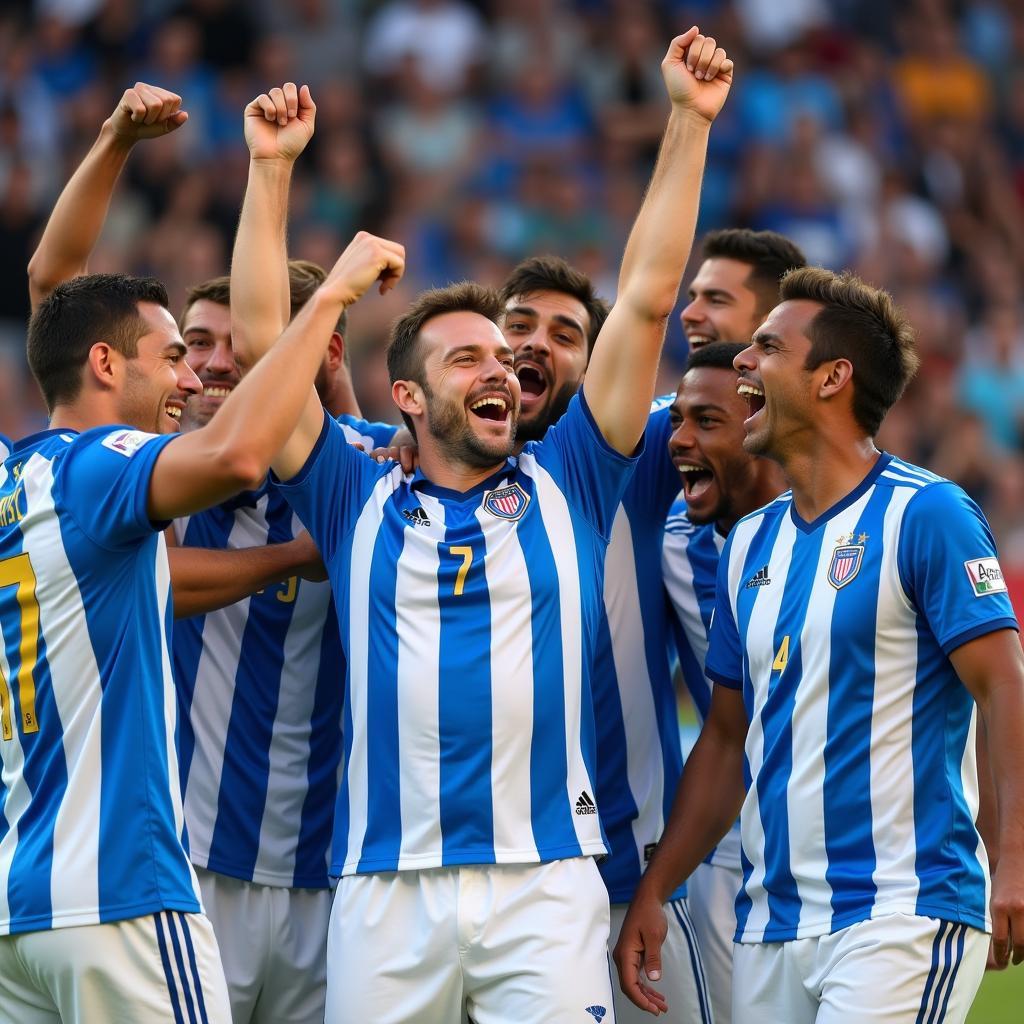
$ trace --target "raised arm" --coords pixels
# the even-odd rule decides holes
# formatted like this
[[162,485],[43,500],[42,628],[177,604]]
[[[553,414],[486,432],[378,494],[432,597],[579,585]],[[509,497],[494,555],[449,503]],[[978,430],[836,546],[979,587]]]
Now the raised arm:
[[180,108],[181,98],[175,93],[138,81],[134,87],[125,91],[113,113],[103,124],[95,142],[61,193],[28,266],[29,286],[32,309],[36,308],[61,282],[86,273],[88,259],[102,229],[117,180],[136,141],[169,134],[185,123],[189,115]]
[[[147,511],[152,520],[168,520],[212,506],[242,490],[255,488],[262,482],[272,459],[281,476],[292,476],[305,461],[318,434],[303,448],[305,434],[296,442],[291,438],[308,403],[327,345],[341,311],[356,300],[378,279],[384,284],[399,279],[404,269],[404,250],[396,244],[361,232],[344,251],[324,282],[276,342],[268,355],[242,379],[210,423],[167,444],[157,458],[150,482]],[[321,425],[323,413],[317,401],[315,411]],[[289,472],[292,458],[299,460]]]
[[666,324],[673,310],[694,236],[709,130],[727,96],[732,80],[733,63],[711,37],[701,36],[695,26],[672,41],[661,67],[672,107],[651,182],[628,241],[621,266],[616,302],[595,344],[584,385],[587,402],[607,442],[623,454],[632,454],[643,432],[653,395]]

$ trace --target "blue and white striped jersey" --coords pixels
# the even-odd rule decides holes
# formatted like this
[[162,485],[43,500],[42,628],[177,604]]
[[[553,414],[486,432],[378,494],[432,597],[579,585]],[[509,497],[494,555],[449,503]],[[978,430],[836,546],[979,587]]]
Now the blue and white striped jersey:
[[336,814],[332,874],[401,870],[460,864],[527,863],[606,852],[594,800],[594,725],[590,680],[591,654],[600,617],[604,557],[613,516],[635,462],[608,447],[579,395],[542,443],[532,444],[486,481],[464,494],[438,487],[418,473],[406,478],[398,465],[379,466],[347,445],[340,430],[329,419],[305,467],[281,489],[312,533],[329,569],[348,666],[344,719],[344,772]]
[[737,940],[748,942],[785,940],[830,933],[860,920],[900,911],[988,928],[988,861],[974,824],[977,808],[974,701],[953,670],[948,654],[966,642],[994,630],[1017,627],[987,524],[980,510],[956,485],[885,454],[855,490],[811,523],[799,518],[789,493],[737,523],[722,554],[706,673],[718,683],[742,688],[750,720],[746,749],[748,791],[741,815],[744,885],[737,899]]
[[176,712],[167,640],[171,619],[169,574],[161,523],[150,523],[146,511],[150,476],[158,454],[172,439],[113,425],[82,432],[47,430],[16,443],[0,469],[0,763],[0,934],[109,922],[164,910],[199,911],[198,885],[183,847],[184,826],[174,738]]
[[[661,582],[661,542],[667,513],[680,488],[680,479],[667,451],[672,396],[655,401],[647,427],[645,449],[615,515],[605,564],[604,613],[600,622],[593,662],[594,698],[597,733],[597,802],[610,853],[598,864],[612,903],[629,902],[667,819],[682,768],[676,697],[671,676],[667,609]],[[685,885],[672,897],[685,895]]]
[[[682,677],[693,702],[701,725],[707,716],[711,701],[712,681],[704,674],[710,626],[715,603],[716,580],[719,562],[725,539],[712,523],[696,526],[688,520],[685,500],[679,499],[673,506],[666,524],[662,552],[662,568],[665,590],[671,606],[671,631]],[[736,870],[740,868],[740,835],[738,822],[707,857],[705,862]]]
[[[179,743],[186,823],[192,863],[207,869],[260,884],[290,887],[326,887],[341,754],[341,715],[345,667],[329,585],[292,578],[228,607],[176,622],[173,637],[173,658],[181,712]],[[256,492],[246,492],[217,507],[174,522],[175,536],[181,546],[236,549],[292,540],[302,525],[276,487],[269,483]],[[397,428],[341,416],[344,437],[372,448],[387,443]]]

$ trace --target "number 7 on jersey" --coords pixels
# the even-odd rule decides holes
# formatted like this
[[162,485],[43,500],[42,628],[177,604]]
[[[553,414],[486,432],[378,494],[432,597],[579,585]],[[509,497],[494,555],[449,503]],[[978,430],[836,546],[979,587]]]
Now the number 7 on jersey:
[[473,556],[473,550],[471,546],[449,546],[449,552],[454,556],[463,558],[462,564],[458,570],[453,590],[454,596],[462,596],[467,575],[472,564]]
[[[33,676],[37,659],[37,641],[39,625],[39,607],[36,597],[36,578],[27,553],[22,554],[0,561],[0,589],[12,586],[16,587],[16,597],[20,614],[20,637],[17,685],[23,732],[27,734],[39,731],[35,708],[35,684]],[[0,671],[0,732],[5,741],[13,738],[12,715],[12,695],[7,678]]]

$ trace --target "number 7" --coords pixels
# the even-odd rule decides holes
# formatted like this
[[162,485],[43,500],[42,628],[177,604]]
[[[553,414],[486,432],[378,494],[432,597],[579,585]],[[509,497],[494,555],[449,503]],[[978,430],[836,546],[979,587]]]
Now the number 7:
[[463,562],[458,571],[454,588],[454,596],[462,596],[466,577],[471,566],[473,558],[473,550],[471,546],[450,546],[449,550],[452,555],[460,556],[463,558]]
[[[0,587],[17,586],[16,595],[20,610],[20,631],[19,664],[17,678],[19,700],[22,712],[22,727],[25,734],[38,732],[39,728],[35,710],[35,686],[33,675],[37,659],[37,640],[39,624],[39,608],[36,596],[36,578],[27,552],[0,562]],[[0,671],[0,729],[4,740],[10,740],[13,736],[11,707],[12,697],[7,678]]]

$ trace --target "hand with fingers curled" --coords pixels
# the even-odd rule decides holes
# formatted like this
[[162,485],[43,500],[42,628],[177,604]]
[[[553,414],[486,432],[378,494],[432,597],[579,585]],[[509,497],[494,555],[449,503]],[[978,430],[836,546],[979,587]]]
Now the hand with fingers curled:
[[405,270],[405,249],[401,244],[360,231],[355,236],[334,265],[321,287],[332,299],[342,301],[346,307],[358,300],[375,282],[379,282],[379,292],[383,295],[397,284]]
[[282,161],[290,164],[302,153],[314,133],[316,109],[308,86],[288,82],[258,96],[247,104],[244,113],[244,133],[252,161]]
[[183,125],[188,119],[188,113],[181,108],[181,97],[175,93],[143,82],[136,82],[133,88],[126,89],[106,124],[117,138],[130,146],[141,140],[167,135]]
[[734,62],[712,37],[701,34],[697,26],[692,27],[673,39],[662,63],[662,71],[668,93],[674,109],[698,115],[710,123],[715,119],[724,104],[733,80]]

